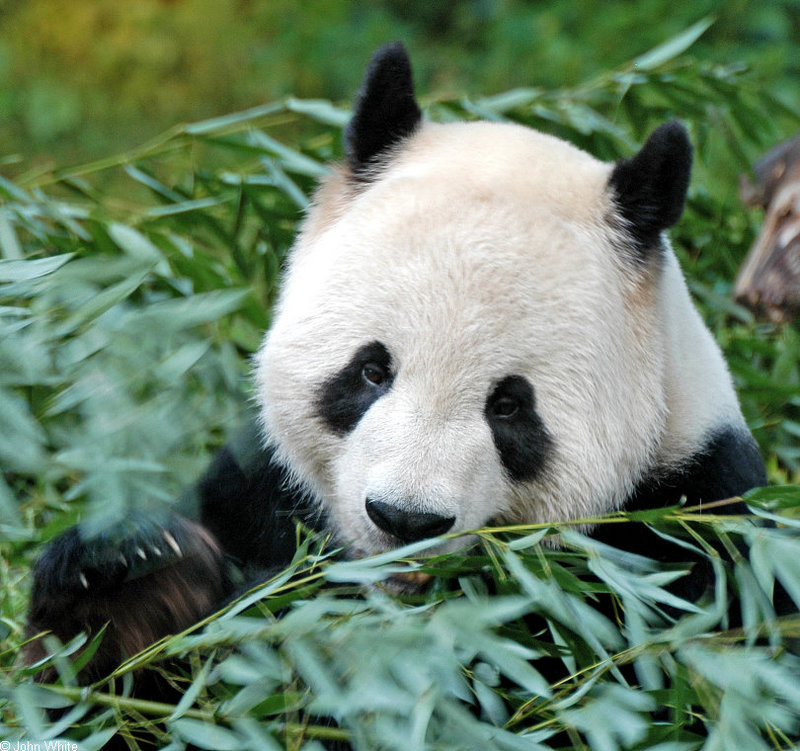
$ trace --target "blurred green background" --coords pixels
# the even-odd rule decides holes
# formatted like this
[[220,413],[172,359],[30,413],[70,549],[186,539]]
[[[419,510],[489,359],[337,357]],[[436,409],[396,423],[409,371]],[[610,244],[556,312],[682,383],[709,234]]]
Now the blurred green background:
[[571,87],[600,71],[616,67],[710,14],[717,20],[692,50],[697,57],[726,64],[737,60],[751,65],[767,86],[789,104],[800,105],[800,4],[795,0],[696,0],[690,4],[664,0],[582,2],[567,0],[450,0],[446,2],[307,0],[0,0],[0,154],[5,154],[4,174],[12,176],[26,170],[89,160],[128,148],[176,124],[219,115],[289,95],[347,101],[360,81],[365,61],[377,45],[396,37],[409,45],[420,92],[441,95],[472,93],[491,94],[519,86]]

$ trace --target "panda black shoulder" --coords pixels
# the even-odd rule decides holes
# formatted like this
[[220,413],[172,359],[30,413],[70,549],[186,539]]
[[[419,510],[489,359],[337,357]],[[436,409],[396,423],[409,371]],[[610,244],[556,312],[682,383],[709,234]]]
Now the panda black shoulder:
[[204,527],[212,533],[232,560],[254,570],[273,571],[289,564],[296,549],[296,522],[301,521],[313,528],[320,523],[319,516],[310,509],[304,491],[293,483],[289,471],[275,460],[273,450],[264,446],[260,428],[252,419],[217,453],[199,481],[185,492],[179,503],[179,511],[190,517],[199,517]]
[[[677,505],[684,497],[688,506],[700,506],[722,500],[736,498],[753,488],[765,485],[767,481],[766,472],[756,442],[748,432],[740,427],[724,426],[709,433],[702,448],[669,471],[657,470],[641,479],[622,506],[624,511],[638,511]],[[622,529],[627,525],[602,525],[593,536],[613,545],[659,559],[658,542],[650,535],[631,541],[630,530]],[[739,502],[713,508],[715,513],[747,513],[745,503]]]
[[701,449],[685,459],[678,467],[666,472],[658,471],[641,480],[625,504],[625,510],[636,510],[661,507],[678,503],[684,496],[689,505],[698,505],[736,497],[751,489],[765,484],[767,478],[756,442],[748,432],[738,427],[725,426],[709,433]]

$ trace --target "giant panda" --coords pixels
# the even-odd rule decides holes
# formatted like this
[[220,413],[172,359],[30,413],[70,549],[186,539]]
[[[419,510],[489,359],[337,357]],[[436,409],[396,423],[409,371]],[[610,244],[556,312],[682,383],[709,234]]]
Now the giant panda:
[[[119,529],[92,539],[78,526],[50,544],[36,565],[30,619],[31,635],[48,628],[64,639],[110,622],[102,647],[86,671],[89,679],[166,633],[177,631],[211,612],[249,576],[287,564],[294,552],[296,519],[330,533],[347,557],[369,556],[415,541],[446,535],[434,552],[470,544],[468,532],[492,523],[578,521],[609,512],[669,505],[684,497],[693,505],[729,498],[765,482],[764,466],[742,416],[723,355],[695,309],[664,231],[678,221],[685,203],[692,151],[684,126],[672,121],[657,129],[634,157],[607,164],[557,138],[511,123],[425,121],[415,98],[410,63],[402,44],[381,47],[370,64],[346,134],[346,161],[321,182],[285,269],[273,323],[254,361],[258,411],[253,423],[216,457],[208,472],[183,501],[185,516],[134,517]],[[669,555],[656,539],[632,534],[630,525],[602,525],[593,533],[618,546],[657,557]],[[689,585],[704,586],[698,573]]]

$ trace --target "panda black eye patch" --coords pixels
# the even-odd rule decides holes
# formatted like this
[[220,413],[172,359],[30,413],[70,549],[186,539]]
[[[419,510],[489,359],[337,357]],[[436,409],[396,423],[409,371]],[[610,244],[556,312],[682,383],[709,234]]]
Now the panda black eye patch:
[[504,378],[494,386],[487,399],[484,414],[492,433],[492,438],[501,461],[509,477],[517,483],[533,479],[542,469],[552,444],[552,439],[535,407],[534,388],[524,376],[511,375]]
[[337,435],[345,435],[354,429],[357,424],[373,403],[390,389],[393,381],[391,357],[387,349],[381,342],[375,341],[360,347],[342,369],[322,384],[316,404],[318,413],[331,431]]

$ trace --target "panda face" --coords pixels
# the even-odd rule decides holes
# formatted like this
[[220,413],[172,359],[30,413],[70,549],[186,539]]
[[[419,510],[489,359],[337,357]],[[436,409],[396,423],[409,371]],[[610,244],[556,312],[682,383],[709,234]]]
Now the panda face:
[[[257,383],[266,433],[282,460],[321,503],[333,529],[357,556],[440,532],[464,532],[497,520],[549,521],[580,518],[607,511],[628,492],[651,455],[665,419],[655,321],[647,276],[620,253],[621,240],[609,219],[614,207],[607,186],[611,167],[554,138],[516,126],[478,123],[422,126],[378,178],[352,192],[341,174],[321,191],[335,202],[317,203],[292,254],[274,324],[257,359]],[[487,155],[476,170],[475,155]]]

